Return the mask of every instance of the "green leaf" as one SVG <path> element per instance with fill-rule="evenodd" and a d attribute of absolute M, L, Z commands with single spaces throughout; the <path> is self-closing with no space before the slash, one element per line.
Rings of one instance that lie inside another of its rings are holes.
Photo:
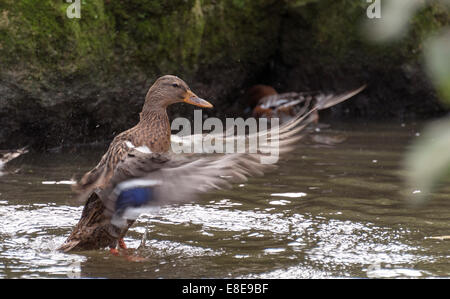
<path fill-rule="evenodd" d="M 425 128 L 424 132 L 408 153 L 405 160 L 405 167 L 408 171 L 408 183 L 411 189 L 411 195 L 418 199 L 424 199 L 430 193 L 433 188 L 443 177 L 449 173 L 450 165 L 450 117 L 448 117 L 431 123 Z"/>

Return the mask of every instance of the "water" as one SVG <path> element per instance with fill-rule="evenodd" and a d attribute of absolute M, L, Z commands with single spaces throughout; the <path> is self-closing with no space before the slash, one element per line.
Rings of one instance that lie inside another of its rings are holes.
<path fill-rule="evenodd" d="M 412 204 L 411 197 L 402 179 L 401 159 L 410 142 L 417 137 L 418 125 L 380 124 L 361 125 L 335 124 L 332 129 L 322 129 L 316 140 L 323 141 L 323 136 L 348 137 L 343 143 L 335 145 L 318 144 L 308 139 L 272 173 L 235 186 L 232 190 L 218 191 L 203 195 L 196 203 L 162 208 L 158 215 L 143 215 L 130 230 L 125 240 L 135 254 L 146 259 L 139 262 L 133 262 L 122 256 L 117 257 L 104 250 L 67 254 L 54 251 L 65 239 L 79 218 L 82 208 L 71 193 L 68 183 L 74 174 L 79 176 L 96 164 L 104 149 L 60 154 L 28 154 L 11 162 L 7 169 L 9 173 L 0 178 L 0 278 L 94 277 L 123 278 L 317 278 L 344 277 L 448 277 L 450 273 L 450 241 L 430 238 L 450 234 L 450 183 L 442 184 L 425 204 Z M 139 247 L 147 230 L 147 242 Z"/>

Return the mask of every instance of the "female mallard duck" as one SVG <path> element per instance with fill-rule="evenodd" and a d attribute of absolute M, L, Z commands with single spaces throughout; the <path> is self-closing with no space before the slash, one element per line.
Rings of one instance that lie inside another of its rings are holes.
<path fill-rule="evenodd" d="M 273 87 L 265 85 L 255 85 L 246 92 L 246 98 L 248 104 L 252 110 L 252 115 L 257 118 L 265 117 L 266 118 L 278 117 L 281 123 L 288 121 L 297 115 L 305 112 L 313 107 L 322 101 L 328 101 L 333 98 L 345 100 L 361 92 L 366 86 L 365 84 L 357 89 L 336 95 L 319 92 L 293 92 L 278 94 L 276 90 Z M 317 122 L 318 120 L 318 114 L 317 111 L 310 116 Z"/>
<path fill-rule="evenodd" d="M 265 153 L 240 153 L 199 157 L 192 155 L 188 157 L 170 152 L 171 138 L 170 126 L 166 111 L 168 105 L 179 102 L 184 102 L 203 107 L 213 107 L 210 103 L 197 97 L 182 80 L 174 76 L 165 76 L 158 79 L 150 89 L 147 94 L 139 122 L 136 126 L 120 134 L 114 139 L 106 153 L 95 168 L 84 175 L 74 188 L 87 201 L 82 212 L 81 219 L 60 249 L 64 251 L 98 249 L 108 247 L 117 254 L 117 247 L 126 248 L 122 238 L 138 216 L 145 208 L 190 201 L 198 194 L 212 189 L 230 187 L 230 183 L 245 180 L 249 176 L 262 174 L 267 170 L 273 168 L 273 164 L 260 164 L 261 158 Z M 279 154 L 292 150 L 291 144 L 303 137 L 302 129 L 312 121 L 309 116 L 317 110 L 331 107 L 347 98 L 338 97 L 318 102 L 315 106 L 279 127 L 272 128 L 268 131 L 256 133 L 262 136 L 270 136 L 264 151 L 267 154 L 267 147 L 276 147 Z M 191 141 L 196 142 L 194 136 Z M 224 136 L 219 134 L 218 139 Z M 275 138 L 277 142 L 270 141 Z"/>

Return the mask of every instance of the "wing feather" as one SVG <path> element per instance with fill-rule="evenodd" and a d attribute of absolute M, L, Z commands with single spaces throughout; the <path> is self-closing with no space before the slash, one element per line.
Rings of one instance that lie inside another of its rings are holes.
<path fill-rule="evenodd" d="M 120 192 L 117 191 L 117 186 L 121 183 L 138 179 L 140 183 L 147 182 L 149 187 L 154 191 L 152 200 L 148 201 L 144 207 L 139 207 L 140 212 L 148 208 L 193 201 L 199 194 L 216 189 L 231 188 L 233 183 L 243 182 L 254 176 L 260 176 L 277 167 L 273 164 L 263 164 L 261 158 L 266 156 L 273 150 L 277 150 L 283 156 L 294 149 L 297 142 L 307 133 L 305 129 L 313 120 L 310 115 L 318 110 L 328 108 L 349 98 L 363 89 L 361 88 L 337 97 L 324 97 L 313 108 L 298 114 L 291 120 L 281 125 L 259 132 L 242 136 L 235 136 L 233 132 L 227 131 L 223 134 L 208 135 L 208 137 L 220 142 L 243 140 L 249 141 L 252 137 L 267 138 L 268 142 L 261 147 L 257 153 L 242 153 L 186 156 L 172 153 L 159 154 L 131 149 L 123 160 L 119 162 L 107 186 L 101 190 L 97 190 L 105 205 L 107 214 L 114 218 L 116 214 L 115 206 Z M 205 135 L 197 134 L 182 139 L 175 136 L 172 142 L 186 142 L 191 145 L 196 142 L 202 142 Z M 131 219 L 140 213 L 129 213 Z"/>

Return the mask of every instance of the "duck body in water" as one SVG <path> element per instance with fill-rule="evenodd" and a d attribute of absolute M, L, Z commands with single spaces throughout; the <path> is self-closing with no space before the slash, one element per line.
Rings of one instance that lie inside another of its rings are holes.
<path fill-rule="evenodd" d="M 147 93 L 138 124 L 132 128 L 117 135 L 114 139 L 96 167 L 87 173 L 73 186 L 73 190 L 83 198 L 87 198 L 80 220 L 64 244 L 59 249 L 64 251 L 97 249 L 108 246 L 114 249 L 118 244 L 125 248 L 122 238 L 125 232 L 110 224 L 110 217 L 104 213 L 106 208 L 98 195 L 100 190 L 104 189 L 113 175 L 119 163 L 125 159 L 130 151 L 135 148 L 144 147 L 153 153 L 164 153 L 170 150 L 170 124 L 166 109 L 170 105 L 174 103 L 183 102 L 201 107 L 212 108 L 211 104 L 195 95 L 183 80 L 175 76 L 167 75 L 156 80 Z M 129 226 L 133 225 L 131 220 Z"/>

